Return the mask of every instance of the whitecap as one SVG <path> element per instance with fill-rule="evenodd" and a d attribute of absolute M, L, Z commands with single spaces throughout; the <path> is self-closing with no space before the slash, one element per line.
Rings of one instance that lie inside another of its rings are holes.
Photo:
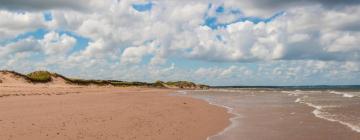
<path fill-rule="evenodd" d="M 324 112 L 321 110 L 325 108 L 337 107 L 339 106 L 324 106 L 316 105 L 311 103 L 307 103 L 303 101 L 299 102 L 302 103 L 314 108 L 316 109 L 311 112 L 315 115 L 315 117 L 323 119 L 328 121 L 335 122 L 339 123 L 348 127 L 352 130 L 356 132 L 360 133 L 360 126 L 359 126 L 346 122 L 336 119 L 334 119 L 334 116 L 336 116 L 326 112 Z"/>
<path fill-rule="evenodd" d="M 354 95 L 348 93 L 335 91 L 330 91 L 329 93 L 335 94 L 338 95 L 342 95 L 342 97 L 351 98 L 355 97 L 354 96 Z"/>

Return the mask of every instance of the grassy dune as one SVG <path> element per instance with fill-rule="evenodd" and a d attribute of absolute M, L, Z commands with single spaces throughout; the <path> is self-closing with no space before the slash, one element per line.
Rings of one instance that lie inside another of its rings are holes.
<path fill-rule="evenodd" d="M 113 80 L 94 80 L 78 79 L 68 78 L 64 76 L 59 74 L 46 71 L 38 71 L 32 72 L 26 75 L 13 71 L 0 71 L 0 73 L 10 73 L 17 77 L 20 77 L 24 79 L 30 83 L 47 83 L 52 82 L 54 78 L 60 78 L 66 82 L 67 84 L 80 85 L 86 86 L 88 85 L 109 86 L 129 87 L 130 86 L 152 87 L 161 88 L 172 88 L 193 89 L 206 89 L 210 86 L 197 84 L 187 81 L 173 81 L 169 82 L 157 81 L 153 83 L 141 82 L 132 82 Z M 0 83 L 2 83 L 1 79 Z"/>
<path fill-rule="evenodd" d="M 44 83 L 52 81 L 52 74 L 50 72 L 44 71 L 35 71 L 37 72 L 33 72 L 26 75 L 33 81 L 42 82 Z"/>

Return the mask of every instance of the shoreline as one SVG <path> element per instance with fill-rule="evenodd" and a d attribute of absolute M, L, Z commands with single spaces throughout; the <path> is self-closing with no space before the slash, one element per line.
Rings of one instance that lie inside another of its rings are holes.
<path fill-rule="evenodd" d="M 205 100 L 213 104 L 227 108 L 230 112 L 241 113 L 235 118 L 231 118 L 235 121 L 232 124 L 233 127 L 229 126 L 223 131 L 207 139 L 216 140 L 236 140 L 239 138 L 244 138 L 256 140 L 268 139 L 275 140 L 284 140 L 290 138 L 295 140 L 310 139 L 356 139 L 360 138 L 359 133 L 348 128 L 348 126 L 321 118 L 313 114 L 314 108 L 307 105 L 295 102 L 298 97 L 276 91 L 270 91 L 264 92 L 261 90 L 239 90 L 236 92 L 201 91 L 197 92 L 188 91 L 188 96 Z"/>
<path fill-rule="evenodd" d="M 314 105 L 315 104 L 307 103 L 303 102 L 301 96 L 300 98 L 295 98 L 297 99 L 293 102 L 298 103 L 304 105 L 313 109 L 311 112 L 314 116 L 315 117 L 322 120 L 325 120 L 332 123 L 337 123 L 347 127 L 348 128 L 352 131 L 356 132 L 360 134 L 360 128 L 358 127 L 343 121 L 330 118 L 326 117 L 321 115 L 321 109 L 323 109 L 323 107 Z M 222 134 L 234 127 L 236 126 L 235 121 L 237 119 L 241 118 L 241 116 L 240 114 L 233 111 L 235 109 L 233 108 L 225 105 L 217 104 L 215 103 L 205 99 L 201 99 L 206 101 L 210 104 L 225 108 L 228 110 L 228 113 L 232 114 L 236 117 L 232 117 L 229 119 L 231 122 L 231 124 L 221 132 L 219 132 L 219 134 L 213 136 L 217 136 Z M 342 97 L 347 98 L 357 98 L 358 96 L 347 93 L 342 92 L 330 91 L 330 93 L 331 93 L 342 96 Z M 290 96 L 294 96 L 297 97 L 297 94 L 295 93 L 289 93 Z M 231 91 L 227 89 L 223 91 L 230 92 L 237 92 L 235 91 Z M 209 140 L 212 136 L 207 139 Z M 222 91 L 218 89 L 216 89 L 219 91 Z M 300 91 L 302 90 L 298 90 L 296 91 Z M 202 98 L 198 98 L 196 99 L 200 99 Z"/>
<path fill-rule="evenodd" d="M 237 123 L 236 125 L 236 120 L 242 117 L 241 116 L 240 114 L 233 111 L 234 109 L 230 107 L 223 105 L 218 104 L 208 101 L 207 101 L 210 105 L 214 105 L 220 107 L 221 107 L 227 110 L 227 113 L 231 114 L 233 116 L 229 117 L 230 124 L 228 126 L 218 133 L 214 135 L 208 137 L 207 140 L 209 140 L 213 137 L 215 137 L 219 136 L 232 129 L 236 127 Z"/>
<path fill-rule="evenodd" d="M 7 87 L 1 85 L 0 94 L 8 94 L 12 95 L 22 93 L 20 96 L 13 96 L 0 98 L 0 139 L 42 139 L 76 139 L 80 138 L 89 139 L 137 139 L 141 140 L 152 139 L 157 139 L 161 140 L 174 139 L 193 140 L 206 139 L 226 128 L 229 124 L 229 118 L 230 116 L 224 108 L 210 104 L 204 100 L 177 96 L 175 97 L 167 95 L 177 90 L 171 89 L 139 88 L 91 87 L 50 87 L 52 86 Z M 65 94 L 57 95 L 58 92 L 69 92 L 69 94 Z M 38 93 L 40 94 L 26 95 L 30 93 Z M 70 92 L 79 92 L 74 95 Z"/>
<path fill-rule="evenodd" d="M 206 102 L 210 105 L 218 107 L 225 109 L 230 116 L 228 117 L 229 123 L 224 129 L 213 135 L 209 136 L 208 136 L 206 140 L 210 140 L 213 136 L 214 137 L 221 135 L 227 131 L 235 127 L 236 126 L 235 122 L 236 124 L 235 120 L 240 118 L 241 116 L 241 115 L 233 111 L 233 108 L 229 107 L 224 105 L 218 104 L 215 103 L 205 99 L 197 98 L 189 96 L 185 96 L 188 95 L 187 91 L 183 90 L 177 90 L 176 93 L 171 94 L 173 95 L 181 97 L 187 97 L 199 100 L 202 100 Z"/>

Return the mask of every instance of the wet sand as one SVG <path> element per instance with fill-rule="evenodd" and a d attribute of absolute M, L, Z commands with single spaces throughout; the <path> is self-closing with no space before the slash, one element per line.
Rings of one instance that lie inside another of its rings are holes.
<path fill-rule="evenodd" d="M 239 90 L 234 92 L 212 91 L 189 91 L 188 96 L 204 99 L 208 100 L 213 103 L 230 107 L 234 110 L 230 111 L 238 114 L 238 118 L 232 123 L 231 128 L 217 136 L 212 137 L 210 140 L 239 140 L 243 139 L 248 140 L 360 140 L 360 133 L 352 130 L 348 127 L 339 123 L 326 120 L 318 117 L 313 114 L 314 108 L 301 103 L 294 102 L 300 96 L 290 96 L 286 93 L 283 93 L 279 91 L 264 91 L 250 89 L 252 90 Z M 352 107 L 345 110 L 340 114 L 345 114 L 350 111 L 355 112 L 360 111 L 357 105 L 357 108 Z M 324 97 L 333 95 L 323 94 Z"/>
<path fill-rule="evenodd" d="M 227 127 L 230 115 L 222 108 L 210 105 L 205 101 L 184 97 L 168 96 L 168 93 L 174 92 L 174 90 L 138 88 L 91 87 L 82 87 L 26 86 L 24 87 L 18 86 L 0 86 L 0 139 L 3 140 L 76 140 L 84 139 L 89 140 L 190 140 L 206 140 L 207 137 L 215 134 Z"/>
<path fill-rule="evenodd" d="M 255 105 L 253 104 L 252 108 L 245 107 L 242 109 L 238 109 L 237 111 L 245 115 L 241 118 L 240 123 L 241 130 L 236 131 L 238 137 L 246 138 L 249 140 L 265 140 L 263 139 L 272 140 L 330 140 L 360 140 L 360 134 L 339 123 L 329 121 L 315 117 L 313 113 L 312 115 L 313 108 L 302 105 L 296 104 L 290 104 L 282 106 L 278 105 L 261 104 Z M 217 140 L 226 139 L 226 135 L 225 137 L 218 137 Z M 237 138 L 227 139 L 232 140 Z"/>

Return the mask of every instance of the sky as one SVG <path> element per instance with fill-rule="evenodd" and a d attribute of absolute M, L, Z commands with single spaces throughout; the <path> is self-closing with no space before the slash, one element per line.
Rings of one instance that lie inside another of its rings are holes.
<path fill-rule="evenodd" d="M 46 70 L 59 73 L 70 77 L 94 79 L 107 79 L 152 82 L 158 80 L 168 81 L 181 80 L 187 80 L 205 84 L 222 86 L 245 85 L 339 85 L 360 84 L 360 0 L 354 0 L 204 0 L 74 0 L 0 0 L 0 69 L 13 70 L 24 73 L 39 70 Z"/>

